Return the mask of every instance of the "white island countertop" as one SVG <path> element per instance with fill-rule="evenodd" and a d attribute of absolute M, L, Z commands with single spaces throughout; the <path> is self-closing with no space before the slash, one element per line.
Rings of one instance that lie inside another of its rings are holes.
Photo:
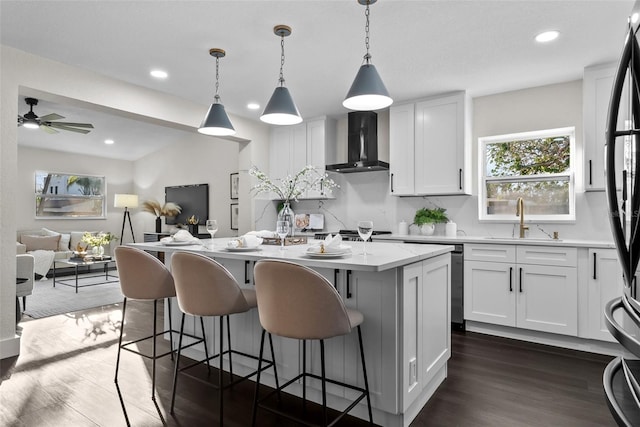
<path fill-rule="evenodd" d="M 342 269 L 358 271 L 383 271 L 407 265 L 450 252 L 455 248 L 449 245 L 409 244 L 400 242 L 396 243 L 390 242 L 386 243 L 368 242 L 366 246 L 367 256 L 362 255 L 362 242 L 344 242 L 351 247 L 351 255 L 334 258 L 316 258 L 305 254 L 309 246 L 321 242 L 311 239 L 308 244 L 286 246 L 283 252 L 278 245 L 260 245 L 257 250 L 236 252 L 227 250 L 227 243 L 234 238 L 217 238 L 215 239 L 201 239 L 199 243 L 181 246 L 166 245 L 161 242 L 129 243 L 126 245 L 146 250 L 170 253 L 178 251 L 186 251 L 199 253 L 216 258 L 233 259 L 255 261 L 262 259 L 282 259 L 291 261 L 311 267 Z"/>

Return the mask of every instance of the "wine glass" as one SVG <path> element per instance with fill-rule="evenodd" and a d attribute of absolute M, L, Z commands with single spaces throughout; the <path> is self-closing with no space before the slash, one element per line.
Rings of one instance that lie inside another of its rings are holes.
<path fill-rule="evenodd" d="M 277 221 L 276 228 L 276 232 L 279 236 L 281 240 L 281 250 L 284 250 L 284 247 L 285 239 L 288 234 L 290 230 L 290 226 L 289 221 Z"/>
<path fill-rule="evenodd" d="M 212 243 L 212 247 L 213 245 L 213 240 L 215 235 L 218 230 L 218 225 L 216 220 L 207 220 L 206 223 L 206 228 L 207 232 L 211 235 Z"/>
<path fill-rule="evenodd" d="M 357 225 L 358 233 L 361 239 L 363 239 L 363 255 L 367 255 L 366 248 L 366 241 L 371 237 L 373 230 L 373 221 L 359 221 Z"/>

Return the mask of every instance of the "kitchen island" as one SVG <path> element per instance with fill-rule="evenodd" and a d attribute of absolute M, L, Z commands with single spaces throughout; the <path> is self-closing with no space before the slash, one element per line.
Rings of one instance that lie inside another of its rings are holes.
<path fill-rule="evenodd" d="M 362 244 L 352 244 L 352 255 L 336 258 L 313 258 L 305 254 L 309 245 L 287 246 L 284 251 L 278 246 L 261 245 L 256 251 L 227 251 L 228 238 L 209 240 L 186 246 L 168 246 L 158 242 L 128 245 L 149 251 L 165 253 L 165 264 L 170 265 L 172 254 L 177 251 L 199 252 L 216 260 L 226 267 L 243 287 L 253 287 L 253 264 L 260 259 L 284 259 L 311 267 L 333 283 L 347 306 L 361 311 L 365 318 L 362 329 L 375 424 L 387 426 L 408 426 L 447 375 L 447 362 L 451 354 L 450 321 L 450 252 L 453 246 L 392 243 L 367 243 L 367 256 L 361 254 Z M 327 340 L 325 344 L 327 376 L 349 383 L 363 385 L 356 333 Z M 235 350 L 258 355 L 261 330 L 257 310 L 231 316 L 232 345 Z M 302 352 L 298 341 L 273 336 L 280 383 L 300 373 Z M 328 404 L 337 409 L 346 408 L 351 391 L 328 384 Z M 206 319 L 205 328 L 210 351 L 218 352 L 217 321 Z M 234 373 L 245 374 L 257 365 L 254 360 L 233 356 Z M 314 372 L 319 373 L 319 352 L 314 341 L 312 350 L 307 352 L 307 367 Z M 320 384 L 309 380 L 307 395 L 311 400 L 320 401 Z M 197 359 L 204 358 L 204 348 L 197 346 L 186 351 L 185 355 Z M 199 323 L 191 317 L 185 324 L 185 331 L 200 333 Z M 361 402 L 350 414 L 367 419 L 366 405 Z M 172 304 L 172 319 L 176 326 L 182 314 L 176 304 Z M 264 374 L 266 384 L 275 385 L 272 370 L 267 370 Z M 301 396 L 300 385 L 287 389 Z"/>

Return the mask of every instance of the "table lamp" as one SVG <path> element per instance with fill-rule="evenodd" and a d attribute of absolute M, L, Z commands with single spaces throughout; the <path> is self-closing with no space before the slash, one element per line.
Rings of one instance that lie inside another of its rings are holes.
<path fill-rule="evenodd" d="M 114 207 L 119 208 L 124 208 L 124 213 L 121 233 L 120 236 L 120 242 L 123 243 L 124 239 L 124 231 L 126 220 L 128 219 L 131 232 L 132 236 L 133 243 L 135 243 L 135 238 L 131 221 L 130 216 L 129 208 L 137 208 L 139 203 L 138 199 L 138 195 L 134 194 L 115 194 L 114 201 Z"/>

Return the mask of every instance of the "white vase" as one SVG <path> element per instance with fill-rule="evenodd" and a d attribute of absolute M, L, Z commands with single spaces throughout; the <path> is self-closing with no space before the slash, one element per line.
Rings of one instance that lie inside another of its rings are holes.
<path fill-rule="evenodd" d="M 104 251 L 105 251 L 103 246 L 94 246 L 92 249 L 92 254 L 97 257 L 103 257 L 104 255 Z"/>
<path fill-rule="evenodd" d="M 422 235 L 426 235 L 429 236 L 434 234 L 435 228 L 435 224 L 431 223 L 427 223 L 420 226 L 420 230 Z"/>

